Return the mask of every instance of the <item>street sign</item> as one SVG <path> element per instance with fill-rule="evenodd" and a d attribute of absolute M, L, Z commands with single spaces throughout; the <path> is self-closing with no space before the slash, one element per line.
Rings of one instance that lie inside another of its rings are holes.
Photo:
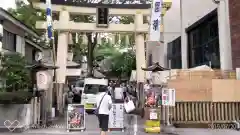
<path fill-rule="evenodd" d="M 166 89 L 162 89 L 162 105 L 169 106 L 175 106 L 175 89 L 170 89 L 164 88 Z"/>

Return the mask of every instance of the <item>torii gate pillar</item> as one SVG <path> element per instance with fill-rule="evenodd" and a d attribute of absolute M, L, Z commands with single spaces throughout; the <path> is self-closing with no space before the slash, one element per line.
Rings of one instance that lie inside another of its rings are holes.
<path fill-rule="evenodd" d="M 145 80 L 145 73 L 141 68 L 146 66 L 145 49 L 145 47 L 144 42 L 145 44 L 144 38 L 144 34 L 142 33 L 136 33 L 135 41 L 136 49 L 136 65 L 137 81 L 138 83 L 146 81 Z M 136 14 L 135 17 L 135 21 L 134 19 L 136 29 L 142 28 L 141 27 L 143 24 L 143 15 L 141 14 Z"/>
<path fill-rule="evenodd" d="M 145 46 L 144 35 L 143 33 L 135 33 L 135 37 L 136 53 L 136 69 L 137 83 L 137 87 L 139 95 L 140 102 L 142 107 L 143 107 L 144 101 L 144 95 L 143 84 L 145 80 L 145 73 L 141 68 L 146 66 Z M 141 14 L 135 14 L 135 21 L 134 19 L 135 25 L 135 29 L 140 29 L 143 23 L 143 15 Z"/>
<path fill-rule="evenodd" d="M 56 79 L 58 87 L 57 88 L 56 92 L 57 108 L 56 108 L 58 112 L 63 113 L 63 89 L 65 82 L 66 78 L 66 74 L 67 68 L 66 70 L 67 64 L 68 46 L 68 36 L 69 32 L 67 32 L 59 31 L 58 35 L 57 52 L 57 60 L 56 64 L 59 68 L 56 72 Z M 68 12 L 64 10 L 60 12 L 59 18 L 60 24 L 64 26 L 64 25 L 68 25 L 70 18 L 69 12 Z"/>

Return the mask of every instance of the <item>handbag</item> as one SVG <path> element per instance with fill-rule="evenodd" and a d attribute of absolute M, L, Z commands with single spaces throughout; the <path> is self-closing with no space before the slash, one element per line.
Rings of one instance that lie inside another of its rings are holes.
<path fill-rule="evenodd" d="M 135 106 L 133 101 L 131 99 L 127 102 L 124 102 L 124 107 L 127 113 L 131 112 L 131 111 L 135 110 Z"/>
<path fill-rule="evenodd" d="M 107 93 L 105 93 L 101 99 L 99 103 L 99 105 L 96 109 L 95 111 L 95 115 L 98 115 L 99 113 L 99 109 L 103 99 Z"/>

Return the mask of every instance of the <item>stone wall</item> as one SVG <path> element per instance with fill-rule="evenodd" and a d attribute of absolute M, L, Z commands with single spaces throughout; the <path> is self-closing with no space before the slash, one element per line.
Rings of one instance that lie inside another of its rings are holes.
<path fill-rule="evenodd" d="M 33 117 L 33 110 L 32 112 L 33 107 L 32 104 L 13 104 L 5 105 L 1 104 L 0 107 L 0 127 L 1 131 L 9 131 L 9 129 L 4 125 L 8 124 L 12 124 L 12 128 L 17 127 L 14 131 L 23 131 L 29 128 L 30 128 L 31 122 Z M 7 122 L 4 124 L 5 120 Z M 19 130 L 20 129 L 22 130 Z"/>

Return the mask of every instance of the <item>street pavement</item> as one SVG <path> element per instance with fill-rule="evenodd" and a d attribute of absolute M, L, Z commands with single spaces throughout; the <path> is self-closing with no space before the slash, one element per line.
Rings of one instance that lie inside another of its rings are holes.
<path fill-rule="evenodd" d="M 87 114 L 86 117 L 86 130 L 82 132 L 78 131 L 73 131 L 67 132 L 66 127 L 66 117 L 55 122 L 52 127 L 49 128 L 35 129 L 28 130 L 19 134 L 26 135 L 76 135 L 100 135 L 100 131 L 98 127 L 98 123 L 97 118 L 95 115 L 91 114 Z M 230 130 L 220 130 L 204 129 L 184 128 L 175 128 L 172 130 L 174 134 L 171 135 L 176 135 L 223 135 L 240 135 L 240 131 Z M 120 131 L 114 131 L 108 132 L 108 134 L 106 135 L 150 135 L 146 133 L 145 133 L 143 129 L 144 127 L 144 120 L 134 115 L 132 120 L 129 120 L 129 117 L 125 122 L 126 128 L 124 132 Z M 16 133 L 0 133 L 0 135 L 9 135 L 14 134 L 16 135 Z M 165 133 L 160 133 L 160 135 L 168 135 Z M 127 123 L 132 122 L 129 124 Z"/>

